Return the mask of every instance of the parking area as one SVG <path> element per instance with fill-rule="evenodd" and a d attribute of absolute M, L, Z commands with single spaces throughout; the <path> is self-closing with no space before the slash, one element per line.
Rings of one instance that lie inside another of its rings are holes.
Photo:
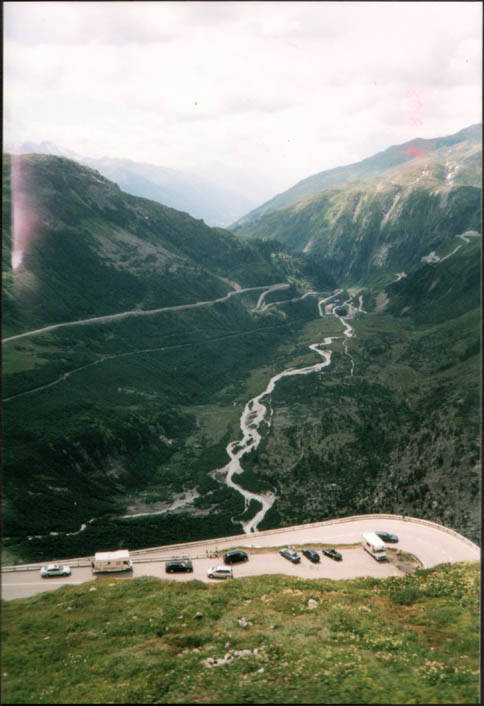
<path fill-rule="evenodd" d="M 368 575 L 381 578 L 402 574 L 392 563 L 381 563 L 374 560 L 360 547 L 351 547 L 341 550 L 343 561 L 335 561 L 324 556 L 319 563 L 314 564 L 301 555 L 301 562 L 295 565 L 281 556 L 278 551 L 267 550 L 262 552 L 253 553 L 249 551 L 249 561 L 232 565 L 234 579 L 264 574 L 283 574 L 303 578 L 326 578 L 336 580 Z M 106 580 L 110 574 L 98 574 L 94 576 L 89 567 L 73 568 L 69 578 L 60 578 L 41 579 L 39 571 L 27 571 L 7 573 L 2 574 L 2 599 L 7 600 L 30 596 L 42 591 L 53 590 L 61 585 L 68 584 L 74 585 L 93 580 Z M 183 582 L 197 579 L 208 583 L 217 584 L 223 581 L 207 577 L 208 568 L 223 564 L 223 557 L 216 559 L 204 558 L 192 559 L 193 573 L 166 573 L 164 559 L 146 562 L 135 562 L 132 572 L 111 574 L 114 577 L 128 580 L 135 577 L 148 576 Z"/>
<path fill-rule="evenodd" d="M 361 533 L 380 529 L 398 534 L 399 542 L 388 547 L 412 554 L 427 568 L 443 563 L 463 561 L 480 561 L 480 549 L 462 536 L 431 523 L 423 523 L 416 519 L 397 516 L 363 517 L 257 533 L 133 552 L 134 567 L 132 572 L 112 575 L 126 579 L 143 576 L 152 576 L 168 580 L 185 581 L 196 579 L 215 584 L 222 581 L 207 578 L 207 569 L 223 564 L 223 553 L 229 549 L 242 548 L 249 554 L 249 561 L 232 565 L 234 578 L 265 574 L 282 574 L 304 578 L 347 579 L 368 576 L 379 578 L 404 575 L 394 562 L 376 562 L 361 546 Z M 41 579 L 39 569 L 31 570 L 2 571 L 2 599 L 9 600 L 31 596 L 44 591 L 53 590 L 64 584 L 80 584 L 87 581 L 109 578 L 109 574 L 93 576 L 89 566 L 72 567 L 72 576 Z M 278 549 L 285 546 L 336 546 L 344 558 L 339 562 L 324 556 L 318 564 L 314 564 L 301 555 L 301 562 L 295 565 L 281 556 Z M 165 561 L 175 558 L 193 560 L 193 573 L 165 573 Z M 216 550 L 219 558 L 209 558 Z"/>

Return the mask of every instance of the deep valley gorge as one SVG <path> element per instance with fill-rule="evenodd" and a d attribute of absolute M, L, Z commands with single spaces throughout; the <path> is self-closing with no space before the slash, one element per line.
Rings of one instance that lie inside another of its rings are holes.
<path fill-rule="evenodd" d="M 4 563 L 88 555 L 100 550 L 142 547 L 223 536 L 374 512 L 415 516 L 442 523 L 478 543 L 480 536 L 480 396 L 481 126 L 477 124 L 445 138 L 423 141 L 424 158 L 408 157 L 408 144 L 395 146 L 363 162 L 309 178 L 225 228 L 211 227 L 185 213 L 125 192 L 94 169 L 54 155 L 3 155 L 3 509 Z"/>

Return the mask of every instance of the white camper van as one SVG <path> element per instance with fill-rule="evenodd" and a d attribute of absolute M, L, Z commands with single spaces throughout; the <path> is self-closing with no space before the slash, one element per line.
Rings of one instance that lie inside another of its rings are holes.
<path fill-rule="evenodd" d="M 94 559 L 91 561 L 92 573 L 116 572 L 132 570 L 133 566 L 128 550 L 119 550 L 114 552 L 100 552 L 96 553 Z"/>
<path fill-rule="evenodd" d="M 387 558 L 385 549 L 386 549 L 384 542 L 373 532 L 362 533 L 362 546 L 372 557 L 378 561 L 385 561 Z"/>

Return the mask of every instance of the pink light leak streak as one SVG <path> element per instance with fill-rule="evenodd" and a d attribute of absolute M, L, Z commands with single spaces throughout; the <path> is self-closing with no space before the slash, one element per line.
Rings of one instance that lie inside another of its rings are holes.
<path fill-rule="evenodd" d="M 37 222 L 37 216 L 30 205 L 26 188 L 26 181 L 22 166 L 21 158 L 12 154 L 11 163 L 12 218 L 12 241 L 11 264 L 13 272 L 17 272 L 23 264 L 24 255 L 28 246 L 32 240 Z"/>

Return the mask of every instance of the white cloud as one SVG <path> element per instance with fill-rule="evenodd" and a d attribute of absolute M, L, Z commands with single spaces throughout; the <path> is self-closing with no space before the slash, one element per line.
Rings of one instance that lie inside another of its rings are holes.
<path fill-rule="evenodd" d="M 184 169 L 197 163 L 218 161 L 232 166 L 265 173 L 276 191 L 318 171 L 354 161 L 416 136 L 432 137 L 451 133 L 480 120 L 481 76 L 481 16 L 478 2 L 349 3 L 345 2 L 4 2 L 5 143 L 47 140 L 92 156 L 119 156 Z M 406 94 L 410 87 L 420 96 L 421 110 L 413 110 Z M 422 120 L 418 128 L 408 124 L 412 115 Z"/>

